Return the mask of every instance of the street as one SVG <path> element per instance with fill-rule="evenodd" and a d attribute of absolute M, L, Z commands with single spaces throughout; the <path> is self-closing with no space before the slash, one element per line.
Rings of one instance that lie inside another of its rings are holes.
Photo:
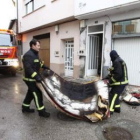
<path fill-rule="evenodd" d="M 133 140 L 140 140 L 140 132 L 139 134 L 140 126 L 140 107 L 134 107 L 130 106 L 123 102 L 121 104 L 121 114 L 115 113 L 107 120 L 102 121 L 95 123 L 91 123 L 81 120 L 71 119 L 65 120 L 61 120 L 58 116 L 59 111 L 55 109 L 55 107 L 50 104 L 44 96 L 44 104 L 47 111 L 51 113 L 51 117 L 47 119 L 39 117 L 37 112 L 30 114 L 22 114 L 21 109 L 22 103 L 26 93 L 27 88 L 25 84 L 22 80 L 22 74 L 18 73 L 16 77 L 0 75 L 0 140 L 105 140 L 104 135 L 103 137 L 103 132 L 106 127 L 112 127 L 110 126 L 120 127 L 125 129 L 131 133 L 133 137 Z M 33 101 L 30 108 L 36 108 Z"/>

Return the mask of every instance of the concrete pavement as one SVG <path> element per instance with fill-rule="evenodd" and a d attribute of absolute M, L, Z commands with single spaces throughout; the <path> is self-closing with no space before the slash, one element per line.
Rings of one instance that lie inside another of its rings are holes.
<path fill-rule="evenodd" d="M 140 140 L 140 132 L 139 134 L 140 126 L 140 107 L 133 107 L 126 104 L 122 102 L 122 112 L 119 114 L 115 113 L 107 120 L 95 123 L 91 123 L 80 120 L 75 120 L 77 119 L 67 121 L 61 120 L 57 117 L 58 110 L 49 103 L 44 96 L 44 103 L 46 107 L 47 111 L 51 113 L 51 117 L 47 119 L 41 118 L 38 115 L 37 111 L 32 114 L 22 114 L 21 109 L 22 102 L 25 96 L 27 88 L 22 80 L 22 76 L 19 72 L 16 77 L 6 76 L 0 75 L 0 140 L 105 140 L 103 134 L 103 130 L 107 127 L 116 126 L 124 128 L 132 134 L 134 140 Z M 33 101 L 30 107 L 35 108 L 34 102 Z"/>

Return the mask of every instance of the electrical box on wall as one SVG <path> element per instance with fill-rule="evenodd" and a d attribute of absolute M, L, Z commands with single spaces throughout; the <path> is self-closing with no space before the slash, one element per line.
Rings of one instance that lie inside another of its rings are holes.
<path fill-rule="evenodd" d="M 85 49 L 81 49 L 80 51 L 79 49 L 78 55 L 81 56 L 86 56 L 86 50 Z"/>
<path fill-rule="evenodd" d="M 59 25 L 55 25 L 55 32 L 59 32 Z"/>
<path fill-rule="evenodd" d="M 59 57 L 59 51 L 55 51 L 54 54 L 55 57 Z"/>
<path fill-rule="evenodd" d="M 85 20 L 81 20 L 80 23 L 80 28 L 82 28 L 86 27 L 86 21 Z"/>

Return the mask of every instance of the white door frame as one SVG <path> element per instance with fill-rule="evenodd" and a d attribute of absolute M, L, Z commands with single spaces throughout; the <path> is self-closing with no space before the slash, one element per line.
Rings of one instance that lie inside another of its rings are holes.
<path fill-rule="evenodd" d="M 65 40 L 65 46 L 64 61 L 64 66 L 65 76 L 69 76 L 67 77 L 71 76 L 69 77 L 73 76 L 74 63 L 74 40 L 72 39 L 70 40 Z M 69 45 L 73 45 L 73 47 L 69 46 L 71 47 L 67 50 L 71 52 L 68 53 L 67 51 L 67 54 L 66 53 L 66 45 L 67 41 L 73 41 L 72 43 L 68 43 Z M 66 55 L 67 55 L 70 55 L 70 56 L 66 58 Z"/>
<path fill-rule="evenodd" d="M 99 49 L 99 37 L 95 35 L 91 34 L 87 36 L 89 37 L 88 38 L 89 42 L 88 40 L 89 44 L 87 50 L 88 55 L 87 60 L 88 58 L 87 71 L 87 76 L 97 75 L 98 65 L 98 57 L 100 56 L 97 56 Z"/>
<path fill-rule="evenodd" d="M 104 40 L 105 36 L 104 38 L 105 27 L 105 23 L 100 23 L 102 24 L 95 24 L 87 26 L 87 31 L 86 44 L 86 50 L 90 49 L 89 48 L 89 37 L 88 36 L 90 35 L 101 34 L 99 33 L 103 34 L 102 42 L 103 40 L 102 45 L 102 54 L 101 58 L 102 56 L 101 60 L 102 58 L 101 63 L 101 73 L 100 78 L 102 78 L 103 62 L 103 56 L 104 44 Z M 103 31 L 97 32 L 88 33 L 88 28 L 91 26 L 98 26 L 99 25 L 103 25 Z M 85 76 L 84 77 L 88 76 L 87 75 L 88 63 L 89 54 L 88 56 L 88 51 L 86 51 L 86 59 L 85 72 Z"/>

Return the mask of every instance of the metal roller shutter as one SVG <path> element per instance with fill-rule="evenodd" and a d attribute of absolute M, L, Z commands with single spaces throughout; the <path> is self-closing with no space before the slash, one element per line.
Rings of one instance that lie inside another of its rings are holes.
<path fill-rule="evenodd" d="M 128 70 L 128 74 L 129 82 L 130 85 L 135 85 L 140 86 L 140 38 L 136 37 L 138 38 L 130 38 L 114 39 L 113 44 L 114 50 L 116 50 L 122 59 L 126 62 Z"/>

